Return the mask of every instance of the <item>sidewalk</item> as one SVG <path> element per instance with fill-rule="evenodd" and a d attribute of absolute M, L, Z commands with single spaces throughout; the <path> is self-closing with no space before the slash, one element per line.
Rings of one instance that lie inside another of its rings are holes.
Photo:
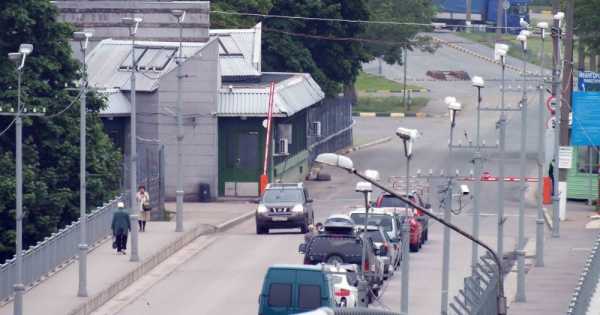
<path fill-rule="evenodd" d="M 128 244 L 128 256 L 117 255 L 109 238 L 88 254 L 88 298 L 77 297 L 78 287 L 78 263 L 72 263 L 28 291 L 24 294 L 24 315 L 40 315 L 87 314 L 104 303 L 113 296 L 181 248 L 202 234 L 206 234 L 225 229 L 238 223 L 252 215 L 255 205 L 247 202 L 217 202 L 213 203 L 186 203 L 184 207 L 184 233 L 174 233 L 175 222 L 148 222 L 144 233 L 139 233 L 139 246 L 140 262 L 134 263 L 129 261 L 129 252 L 130 244 Z M 0 315 L 9 315 L 13 313 L 13 302 L 0 306 Z M 175 209 L 175 203 L 168 203 L 166 209 Z"/>
<path fill-rule="evenodd" d="M 581 202 L 567 202 L 567 214 L 568 220 L 560 223 L 560 238 L 552 238 L 550 230 L 546 229 L 545 234 L 544 267 L 533 267 L 526 275 L 526 293 L 527 303 L 511 303 L 508 310 L 510 315 L 540 315 L 565 314 L 587 257 L 598 234 L 599 230 L 593 229 L 586 229 L 586 224 L 590 221 L 589 216 L 595 213 L 591 207 Z M 508 299 L 515 299 L 512 295 Z"/>

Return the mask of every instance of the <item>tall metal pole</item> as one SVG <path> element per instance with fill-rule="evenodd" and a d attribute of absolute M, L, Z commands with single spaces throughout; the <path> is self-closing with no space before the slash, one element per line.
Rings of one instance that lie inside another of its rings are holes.
<path fill-rule="evenodd" d="M 554 19 L 552 35 L 553 37 L 553 60 L 552 83 L 552 95 L 555 103 L 554 110 L 554 114 L 555 118 L 554 123 L 554 155 L 553 194 L 553 214 L 552 237 L 556 238 L 560 237 L 559 198 L 558 172 L 559 150 L 559 132 L 561 121 L 561 98 L 559 95 L 559 79 L 561 70 L 559 66 L 560 62 L 560 38 L 561 34 L 560 27 L 560 20 Z M 560 4 L 560 0 L 553 0 L 553 13 L 555 14 L 559 11 Z"/>
<path fill-rule="evenodd" d="M 561 116 L 560 129 L 560 146 L 570 146 L 570 140 L 569 131 L 570 129 L 569 124 L 572 102 L 573 80 L 573 59 L 574 5 L 574 0 L 566 0 L 565 21 L 564 57 L 563 64 L 561 93 L 558 94 L 565 105 L 560 107 Z M 560 197 L 559 208 L 560 218 L 565 220 L 567 211 L 566 207 L 567 191 L 567 178 L 568 168 L 557 168 L 558 176 L 559 186 L 563 191 Z"/>
<path fill-rule="evenodd" d="M 17 73 L 18 79 L 18 96 L 16 123 L 16 208 L 16 266 L 17 272 L 14 287 L 15 296 L 14 305 L 14 315 L 23 315 L 23 291 L 24 293 L 22 262 L 22 251 L 23 243 L 22 239 L 23 201 L 22 154 L 22 123 L 21 110 L 22 112 L 21 96 L 22 69 L 18 69 Z"/>
<path fill-rule="evenodd" d="M 405 207 L 406 211 L 402 225 L 402 249 L 403 253 L 401 287 L 401 310 L 400 314 L 404 315 L 408 315 L 409 303 L 409 281 L 410 259 L 409 254 L 410 245 L 409 226 L 408 211 L 409 205 Z M 408 200 L 410 193 L 409 187 L 410 165 L 410 157 L 407 140 L 403 140 L 406 160 L 406 197 Z"/>
<path fill-rule="evenodd" d="M 522 107 L 521 112 L 521 136 L 520 159 L 520 187 L 519 202 L 518 225 L 518 244 L 516 253 L 517 255 L 517 270 L 518 268 L 517 283 L 516 302 L 526 302 L 525 289 L 525 253 L 524 249 L 525 243 L 525 193 L 527 186 L 527 182 L 525 181 L 526 173 L 526 158 L 527 120 L 527 78 L 526 74 L 527 56 L 527 51 L 526 46 L 523 46 L 523 96 L 521 102 Z"/>
<path fill-rule="evenodd" d="M 501 94 L 501 109 L 499 121 L 500 125 L 500 135 L 499 144 L 500 148 L 499 157 L 499 178 L 502 179 L 505 177 L 505 162 L 506 140 L 506 115 L 504 110 L 505 108 L 505 80 L 506 60 L 506 56 L 501 56 L 501 60 L 502 72 L 501 76 L 502 78 L 501 82 L 502 87 Z M 497 223 L 497 254 L 501 257 L 503 257 L 504 225 L 504 195 L 505 191 L 504 184 L 504 180 L 498 180 L 498 193 L 497 204 L 498 208 Z"/>
<path fill-rule="evenodd" d="M 543 27 L 541 30 L 541 56 L 540 73 L 539 96 L 539 109 L 538 120 L 539 118 L 538 131 L 539 135 L 538 142 L 538 191 L 536 227 L 536 267 L 544 267 L 544 222 L 543 199 L 543 183 L 545 159 L 544 132 L 544 126 L 545 122 L 544 117 L 545 108 L 544 101 L 544 52 L 545 30 Z"/>
<path fill-rule="evenodd" d="M 448 315 L 449 289 L 449 274 L 450 252 L 450 230 L 448 226 L 444 226 L 443 233 L 443 256 L 442 277 L 441 300 L 441 315 Z M 446 206 L 444 210 L 444 221 L 450 223 L 452 218 L 451 216 L 452 200 L 452 180 L 450 176 L 452 175 L 453 149 L 453 133 L 455 125 L 456 112 L 452 113 L 451 121 L 450 136 L 448 148 L 449 152 L 447 169 L 448 179 L 448 186 L 446 200 Z"/>
<path fill-rule="evenodd" d="M 477 104 L 476 139 L 475 150 L 473 158 L 475 166 L 475 175 L 476 179 L 474 187 L 474 202 L 473 225 L 473 229 L 472 236 L 478 239 L 479 237 L 480 209 L 481 173 L 482 165 L 481 167 L 480 129 L 481 87 L 477 87 Z M 478 245 L 473 242 L 472 247 L 471 268 L 473 277 L 477 277 L 477 267 L 479 258 L 478 251 Z"/>
<path fill-rule="evenodd" d="M 83 67 L 82 80 L 80 88 L 80 243 L 78 247 L 79 249 L 79 280 L 78 297 L 87 297 L 87 254 L 88 250 L 87 237 L 87 224 L 86 201 L 86 105 L 87 83 L 87 77 L 86 54 L 87 47 L 82 46 L 83 58 Z"/>
<path fill-rule="evenodd" d="M 407 100 L 407 64 L 408 50 L 405 46 L 404 51 L 404 57 L 403 72 L 404 70 L 403 77 L 403 100 L 405 111 L 405 113 L 407 113 L 409 109 L 408 103 Z"/>
<path fill-rule="evenodd" d="M 177 60 L 177 126 L 178 130 L 177 135 L 177 180 L 176 203 L 176 232 L 184 232 L 183 221 L 183 199 L 184 195 L 183 182 L 183 160 L 182 145 L 184 137 L 182 114 L 182 82 L 183 78 L 182 67 L 183 60 L 182 43 L 182 16 L 178 17 L 179 33 L 179 50 Z"/>
<path fill-rule="evenodd" d="M 139 261 L 138 234 L 138 213 L 136 196 L 137 186 L 137 145 L 136 122 L 136 76 L 137 64 L 135 54 L 135 32 L 132 32 L 132 47 L 131 56 L 132 64 L 130 84 L 131 100 L 131 111 L 130 128 L 131 140 L 130 159 L 130 193 L 131 203 L 130 210 L 131 230 L 132 234 L 131 241 L 131 254 L 130 261 L 135 262 Z"/>

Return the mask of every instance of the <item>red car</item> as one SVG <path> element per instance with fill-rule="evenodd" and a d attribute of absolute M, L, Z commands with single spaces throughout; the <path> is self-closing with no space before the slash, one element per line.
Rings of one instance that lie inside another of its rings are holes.
<path fill-rule="evenodd" d="M 410 250 L 413 252 L 417 252 L 428 239 L 428 217 L 424 215 L 420 210 L 416 210 L 413 216 L 406 217 L 409 219 L 410 229 Z M 386 193 L 382 193 L 378 198 L 374 207 L 383 208 L 401 208 L 405 209 L 407 208 L 405 203 L 399 199 Z M 398 217 L 402 220 L 405 216 L 402 215 Z"/>

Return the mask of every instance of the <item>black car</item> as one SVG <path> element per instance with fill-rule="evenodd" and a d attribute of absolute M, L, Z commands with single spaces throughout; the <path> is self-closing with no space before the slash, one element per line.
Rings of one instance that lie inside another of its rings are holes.
<path fill-rule="evenodd" d="M 308 264 L 312 265 L 321 263 L 332 264 L 354 264 L 365 271 L 366 279 L 373 288 L 374 293 L 377 294 L 378 289 L 383 281 L 383 267 L 376 255 L 376 248 L 371 239 L 368 239 L 367 254 L 364 267 L 362 264 L 363 240 L 359 236 L 347 235 L 319 234 L 314 236 L 306 243 L 301 244 L 299 249 L 304 255 L 304 264 Z"/>
<path fill-rule="evenodd" d="M 312 206 L 312 201 L 302 183 L 273 183 L 267 185 L 266 189 L 259 201 L 255 216 L 257 234 L 263 234 L 268 233 L 270 228 L 300 228 L 301 233 L 307 233 L 309 225 L 313 224 L 314 220 L 314 214 Z"/>

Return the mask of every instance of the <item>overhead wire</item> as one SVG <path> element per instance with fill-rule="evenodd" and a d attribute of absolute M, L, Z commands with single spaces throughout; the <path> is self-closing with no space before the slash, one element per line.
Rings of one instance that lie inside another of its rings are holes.
<path fill-rule="evenodd" d="M 9 130 L 16 121 L 16 118 L 14 118 L 5 129 L 0 132 L 0 136 L 1 136 Z"/>

